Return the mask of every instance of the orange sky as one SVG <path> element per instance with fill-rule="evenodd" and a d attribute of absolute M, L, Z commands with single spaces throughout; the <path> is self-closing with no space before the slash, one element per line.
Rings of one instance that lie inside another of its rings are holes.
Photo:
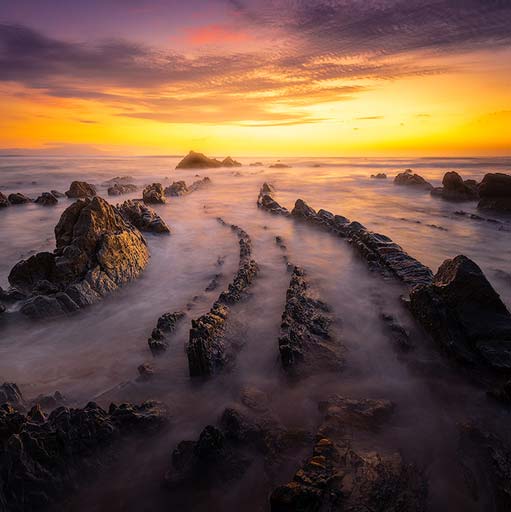
<path fill-rule="evenodd" d="M 91 2 L 87 13 L 67 12 L 68 21 L 35 16 L 31 11 L 0 10 L 0 68 L 7 71 L 0 80 L 0 147 L 3 151 L 66 146 L 84 153 L 96 150 L 120 154 L 180 154 L 192 149 L 214 154 L 255 155 L 411 155 L 416 156 L 511 155 L 511 8 L 494 12 L 475 0 L 453 11 L 452 2 L 435 2 L 434 8 L 423 10 L 427 2 L 410 2 L 410 12 L 400 12 L 394 2 L 382 0 L 378 15 L 365 10 L 363 2 L 316 2 L 323 9 L 307 10 L 302 3 L 289 2 L 285 21 L 280 21 L 271 9 L 280 2 L 226 2 L 214 1 L 206 19 L 182 7 L 165 25 L 167 3 L 147 3 L 147 10 L 124 11 L 121 24 L 96 23 L 92 34 L 87 24 L 95 9 L 105 9 L 105 3 Z M 74 25 L 80 37 L 69 37 L 69 24 Z M 33 9 L 42 9 L 44 1 L 32 4 Z M 111 2 L 111 9 L 119 9 L 119 3 Z"/>

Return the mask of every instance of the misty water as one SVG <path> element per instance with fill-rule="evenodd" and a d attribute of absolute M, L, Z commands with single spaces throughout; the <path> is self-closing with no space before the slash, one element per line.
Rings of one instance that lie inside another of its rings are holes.
<path fill-rule="evenodd" d="M 475 419 L 483 422 L 508 438 L 510 413 L 487 399 L 484 389 L 473 384 L 467 374 L 453 365 L 417 327 L 399 299 L 407 291 L 401 284 L 372 273 L 344 240 L 287 218 L 274 216 L 256 208 L 257 192 L 264 181 L 274 184 L 278 202 L 289 209 L 299 197 L 316 209 L 323 208 L 360 222 L 370 229 L 387 235 L 434 272 L 445 259 L 464 253 L 480 266 L 507 306 L 511 308 L 511 217 L 487 215 L 501 223 L 488 222 L 454 214 L 457 209 L 476 214 L 476 202 L 452 203 L 430 196 L 429 192 L 394 186 L 392 178 L 409 166 L 436 186 L 447 170 L 458 170 L 464 179 L 481 179 L 486 172 L 510 172 L 511 161 L 475 159 L 284 159 L 291 169 L 271 169 L 268 165 L 276 160 L 239 158 L 244 163 L 261 160 L 263 167 L 174 171 L 178 158 L 17 158 L 0 158 L 0 189 L 4 194 L 18 191 L 33 197 L 53 188 L 64 192 L 75 178 L 95 184 L 103 197 L 113 203 L 140 196 L 140 192 L 116 198 L 107 197 L 105 180 L 128 174 L 136 185 L 184 180 L 188 183 L 208 175 L 212 184 L 189 195 L 170 199 L 154 208 L 171 228 L 171 236 L 144 235 L 150 248 L 151 260 L 140 278 L 97 304 L 69 317 L 35 323 L 10 314 L 0 318 L 0 381 L 16 382 L 26 397 L 60 390 L 73 406 L 83 406 L 91 399 L 106 407 L 112 401 L 162 400 L 171 410 L 171 429 L 159 436 L 127 444 L 117 463 L 54 510 L 241 510 L 254 511 L 267 510 L 267 496 L 273 486 L 289 481 L 307 451 L 296 454 L 296 460 L 270 483 L 257 464 L 238 482 L 222 493 L 173 493 L 160 487 L 173 449 L 181 439 L 196 439 L 205 425 L 215 423 L 225 407 L 239 402 L 243 390 L 255 388 L 269 393 L 272 412 L 287 426 L 314 430 L 319 420 L 317 401 L 333 393 L 356 398 L 387 398 L 396 403 L 395 413 L 381 431 L 361 439 L 367 449 L 397 452 L 423 469 L 429 482 L 429 510 L 492 511 L 493 503 L 483 492 L 476 503 L 470 496 L 457 458 L 458 422 Z M 290 277 L 274 238 L 283 237 L 290 260 L 304 268 L 320 297 L 330 305 L 335 316 L 335 332 L 346 348 L 346 366 L 342 372 L 322 374 L 291 383 L 282 373 L 278 351 L 279 327 Z M 237 270 L 239 249 L 235 233 L 215 220 L 220 217 L 243 228 L 250 235 L 260 272 L 246 299 L 232 307 L 228 337 L 241 344 L 233 369 L 206 381 L 190 380 L 185 349 L 191 320 L 206 312 Z M 5 287 L 11 266 L 35 252 L 54 249 L 54 226 L 72 200 L 63 198 L 55 208 L 33 204 L 14 206 L 0 210 L 0 286 Z M 146 341 L 160 314 L 185 309 L 187 317 L 172 338 L 168 352 L 153 360 Z M 410 332 L 416 349 L 405 356 L 396 353 L 379 318 L 382 311 L 393 314 Z M 137 382 L 137 367 L 148 360 L 154 364 L 157 375 L 149 382 Z M 204 291 L 213 277 L 221 273 L 219 290 Z M 387 172 L 388 180 L 369 179 L 376 172 Z"/>

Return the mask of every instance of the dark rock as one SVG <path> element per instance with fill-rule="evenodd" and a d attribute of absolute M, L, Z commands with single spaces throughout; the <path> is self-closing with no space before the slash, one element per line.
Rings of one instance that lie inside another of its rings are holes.
<path fill-rule="evenodd" d="M 108 188 L 108 195 L 111 196 L 115 196 L 122 195 L 135 192 L 138 190 L 137 186 L 133 184 L 123 184 L 115 183 L 114 185 Z"/>
<path fill-rule="evenodd" d="M 459 201 L 476 200 L 479 196 L 477 184 L 474 180 L 468 180 L 464 181 L 460 175 L 456 172 L 452 171 L 445 174 L 442 181 L 443 187 L 435 188 L 431 190 L 431 194 L 447 200 Z"/>
<path fill-rule="evenodd" d="M 270 164 L 269 168 L 275 168 L 279 169 L 286 168 L 290 168 L 292 167 L 283 163 L 276 163 L 271 165 Z"/>
<path fill-rule="evenodd" d="M 37 405 L 25 417 L 8 405 L 0 406 L 0 461 L 0 502 L 6 510 L 17 512 L 36 510 L 54 503 L 91 477 L 108 462 L 118 442 L 130 434 L 153 434 L 168 423 L 166 409 L 159 402 L 146 402 L 139 406 L 129 404 L 111 405 L 108 412 L 91 401 L 84 409 L 57 408 L 47 418 Z"/>
<path fill-rule="evenodd" d="M 146 362 L 138 366 L 137 371 L 138 369 L 139 375 L 139 380 L 144 381 L 151 379 L 154 375 L 155 371 L 154 372 L 154 367 L 149 363 Z"/>
<path fill-rule="evenodd" d="M 57 248 L 53 253 L 43 252 L 21 261 L 14 266 L 9 275 L 9 281 L 13 288 L 29 296 L 21 308 L 22 312 L 35 318 L 62 314 L 96 302 L 105 295 L 139 276 L 148 261 L 149 254 L 145 240 L 137 229 L 127 224 L 115 208 L 99 197 L 95 197 L 91 200 L 80 200 L 74 203 L 64 211 L 55 229 L 55 235 Z"/>
<path fill-rule="evenodd" d="M 407 169 L 406 171 L 397 175 L 394 180 L 394 184 L 407 186 L 418 187 L 430 190 L 433 188 L 432 185 L 419 175 L 413 173 L 412 169 Z"/>
<path fill-rule="evenodd" d="M 126 221 L 130 223 L 138 229 L 145 232 L 159 233 L 170 233 L 170 229 L 163 219 L 151 207 L 146 205 L 141 200 L 128 200 L 117 206 L 118 211 Z"/>
<path fill-rule="evenodd" d="M 178 311 L 179 312 L 166 313 L 159 317 L 156 328 L 152 332 L 151 336 L 148 340 L 148 344 L 153 356 L 161 355 L 168 347 L 167 336 L 174 332 L 179 322 L 186 316 L 184 312 Z"/>
<path fill-rule="evenodd" d="M 388 335 L 396 349 L 402 352 L 407 352 L 414 348 L 410 338 L 409 334 L 403 326 L 399 324 L 393 316 L 389 314 L 383 313 L 380 316 L 385 325 L 385 328 Z"/>
<path fill-rule="evenodd" d="M 295 266 L 286 295 L 286 304 L 282 317 L 279 340 L 278 339 L 281 362 L 284 370 L 293 374 L 308 374 L 328 370 L 336 371 L 342 368 L 344 361 L 342 353 L 343 348 L 339 341 L 331 338 L 330 331 L 331 318 L 328 314 L 328 307 L 320 301 L 315 299 L 310 295 L 309 288 L 302 269 Z"/>
<path fill-rule="evenodd" d="M 39 394 L 35 399 L 31 400 L 31 404 L 39 406 L 42 410 L 50 411 L 58 407 L 66 405 L 67 401 L 65 397 L 57 390 L 53 395 L 47 395 Z"/>
<path fill-rule="evenodd" d="M 56 190 L 52 190 L 50 191 L 53 196 L 57 198 L 63 198 L 67 196 L 63 193 Z"/>
<path fill-rule="evenodd" d="M 288 210 L 280 205 L 273 197 L 274 189 L 273 185 L 265 182 L 261 187 L 257 201 L 257 206 L 271 213 L 289 216 L 290 214 Z"/>
<path fill-rule="evenodd" d="M 387 179 L 387 175 L 384 173 L 378 173 L 376 174 L 371 176 L 372 179 Z"/>
<path fill-rule="evenodd" d="M 33 202 L 32 201 L 32 199 L 21 193 L 11 193 L 13 194 L 9 194 L 8 199 L 9 203 L 13 205 L 25 204 Z"/>
<path fill-rule="evenodd" d="M 57 204 L 58 200 L 53 194 L 48 192 L 43 192 L 35 201 L 36 203 L 41 204 L 44 206 L 52 206 Z"/>
<path fill-rule="evenodd" d="M 241 163 L 233 159 L 229 156 L 227 156 L 222 162 L 222 167 L 241 167 L 242 165 Z"/>
<path fill-rule="evenodd" d="M 0 314 L 5 313 L 6 309 L 6 306 L 2 304 L 0 304 Z"/>
<path fill-rule="evenodd" d="M 162 204 L 166 203 L 166 199 L 165 194 L 163 187 L 160 183 L 154 183 L 145 187 L 143 191 L 143 199 L 144 203 L 149 204 Z"/>
<path fill-rule="evenodd" d="M 479 186 L 479 192 L 480 200 L 478 206 L 479 209 L 489 209 L 506 212 L 511 212 L 511 175 L 500 173 L 490 173 L 485 175 Z"/>
<path fill-rule="evenodd" d="M 446 260 L 440 267 L 431 284 L 417 287 L 410 294 L 412 312 L 416 318 L 438 343 L 457 359 L 466 363 L 489 366 L 496 369 L 511 370 L 511 316 L 508 310 L 479 267 L 471 260 L 464 256 L 458 256 L 451 260 Z"/>
<path fill-rule="evenodd" d="M 201 153 L 191 151 L 177 164 L 176 169 L 198 169 L 241 166 L 241 164 L 230 157 L 226 157 L 223 161 L 208 157 Z"/>
<path fill-rule="evenodd" d="M 13 383 L 4 382 L 0 387 L 0 405 L 6 404 L 6 403 L 10 405 L 14 408 L 23 410 L 25 407 L 25 402 L 23 398 L 22 394 L 17 385 Z"/>
<path fill-rule="evenodd" d="M 69 190 L 65 193 L 68 198 L 91 198 L 97 195 L 96 187 L 92 185 L 85 182 L 77 181 L 73 181 L 70 186 Z"/>
<path fill-rule="evenodd" d="M 8 199 L 1 191 L 0 193 L 0 208 L 9 206 L 10 204 Z"/>
<path fill-rule="evenodd" d="M 165 188 L 165 194 L 171 196 L 181 196 L 186 194 L 189 192 L 187 187 L 185 181 L 176 181 L 178 182 L 173 182 L 171 186 Z"/>

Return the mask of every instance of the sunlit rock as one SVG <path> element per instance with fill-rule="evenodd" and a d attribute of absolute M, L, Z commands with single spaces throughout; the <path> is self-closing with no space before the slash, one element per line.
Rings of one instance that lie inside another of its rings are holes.
<path fill-rule="evenodd" d="M 119 212 L 123 218 L 141 231 L 150 232 L 159 234 L 164 233 L 170 233 L 170 229 L 163 219 L 149 206 L 138 200 L 128 200 L 117 206 Z"/>
<path fill-rule="evenodd" d="M 143 191 L 143 201 L 147 204 L 162 204 L 166 203 L 166 199 L 165 194 L 163 187 L 160 183 L 153 183 L 153 184 L 146 186 Z"/>
<path fill-rule="evenodd" d="M 65 192 L 66 196 L 69 198 L 90 198 L 94 197 L 97 193 L 95 186 L 85 182 L 77 181 L 73 181 L 70 186 L 69 190 Z"/>

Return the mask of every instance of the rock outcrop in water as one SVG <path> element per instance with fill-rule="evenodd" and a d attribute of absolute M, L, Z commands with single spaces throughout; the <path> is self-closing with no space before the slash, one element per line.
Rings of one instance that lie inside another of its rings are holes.
<path fill-rule="evenodd" d="M 91 402 L 82 409 L 71 409 L 59 407 L 46 416 L 39 406 L 35 406 L 25 415 L 9 404 L 0 405 L 0 509 L 15 512 L 28 512 L 41 509 L 57 501 L 92 477 L 110 461 L 120 441 L 130 435 L 151 435 L 162 429 L 168 422 L 167 413 L 163 405 L 157 402 L 146 402 L 139 406 L 129 404 L 111 405 L 107 412 L 95 403 Z"/>
<path fill-rule="evenodd" d="M 343 347 L 338 340 L 332 339 L 330 332 L 331 319 L 328 306 L 324 303 L 312 297 L 304 271 L 295 266 L 286 295 L 286 304 L 282 317 L 279 340 L 279 349 L 282 366 L 287 373 L 294 375 L 308 374 L 317 372 L 341 370 L 344 362 L 342 353 Z"/>
<path fill-rule="evenodd" d="M 164 314 L 157 320 L 157 325 L 152 331 L 151 336 L 148 340 L 148 345 L 154 357 L 155 356 L 159 355 L 167 350 L 168 346 L 167 337 L 174 332 L 178 324 L 187 315 L 180 311 Z"/>
<path fill-rule="evenodd" d="M 65 192 L 66 196 L 69 198 L 91 198 L 97 195 L 96 187 L 92 185 L 85 182 L 77 181 L 73 181 L 70 186 L 69 190 Z"/>
<path fill-rule="evenodd" d="M 117 206 L 118 211 L 126 221 L 130 223 L 138 229 L 142 231 L 160 234 L 165 233 L 170 234 L 170 229 L 163 219 L 150 207 L 146 205 L 140 200 L 128 200 Z"/>
<path fill-rule="evenodd" d="M 353 433 L 362 430 L 376 430 L 385 421 L 392 411 L 392 404 L 384 400 L 352 400 L 341 397 L 333 397 L 319 405 L 326 417 L 317 433 L 312 455 L 295 474 L 293 480 L 287 484 L 277 487 L 270 495 L 271 512 L 283 512 L 352 511 L 356 512 L 375 511 L 381 512 L 396 511 L 420 512 L 426 510 L 427 487 L 422 473 L 413 466 L 405 463 L 399 454 L 385 454 L 356 448 Z"/>
<path fill-rule="evenodd" d="M 52 193 L 48 192 L 43 192 L 35 201 L 35 203 L 40 204 L 44 206 L 53 206 L 57 204 L 58 203 L 58 199 Z"/>
<path fill-rule="evenodd" d="M 274 198 L 273 195 L 275 191 L 274 187 L 270 184 L 265 182 L 260 188 L 259 195 L 257 201 L 257 206 L 271 213 L 287 216 L 291 213 L 285 208 L 280 205 Z"/>
<path fill-rule="evenodd" d="M 387 179 L 387 175 L 384 173 L 378 173 L 376 174 L 372 174 L 370 177 L 373 179 Z"/>
<path fill-rule="evenodd" d="M 502 173 L 490 173 L 485 175 L 479 186 L 479 192 L 480 200 L 478 206 L 479 209 L 487 209 L 505 212 L 511 212 L 511 175 L 507 175 Z"/>
<path fill-rule="evenodd" d="M 477 182 L 474 180 L 463 180 L 461 176 L 455 171 L 451 171 L 444 175 L 442 183 L 443 187 L 435 188 L 431 190 L 431 195 L 443 198 L 444 199 L 454 201 L 461 201 L 476 200 L 479 196 Z"/>
<path fill-rule="evenodd" d="M 230 311 L 229 305 L 239 302 L 257 275 L 258 269 L 257 263 L 251 257 L 251 240 L 247 233 L 237 225 L 230 225 L 231 229 L 237 234 L 240 248 L 240 256 L 238 269 L 227 290 L 223 291 L 208 313 L 192 321 L 192 326 L 187 347 L 190 376 L 209 376 L 219 372 L 232 357 L 224 342 L 225 324 Z M 227 225 L 223 220 L 219 220 L 223 225 Z"/>
<path fill-rule="evenodd" d="M 460 255 L 451 260 L 446 260 L 440 267 L 431 284 L 414 288 L 410 294 L 411 308 L 415 317 L 439 344 L 449 353 L 461 361 L 473 365 L 488 366 L 495 369 L 511 371 L 511 315 L 479 267 L 467 257 Z"/>
<path fill-rule="evenodd" d="M 165 193 L 163 187 L 160 183 L 153 183 L 153 184 L 146 186 L 143 191 L 143 201 L 147 204 L 165 204 L 166 200 Z"/>
<path fill-rule="evenodd" d="M 136 192 L 138 188 L 137 187 L 136 185 L 127 183 L 125 184 L 115 183 L 113 186 L 109 187 L 107 192 L 109 196 L 117 196 L 126 194 Z"/>
<path fill-rule="evenodd" d="M 16 205 L 25 204 L 33 202 L 33 200 L 27 196 L 21 193 L 12 193 L 8 195 L 8 200 L 11 205 Z"/>
<path fill-rule="evenodd" d="M 126 223 L 115 208 L 99 197 L 91 199 L 81 200 L 74 203 L 64 211 L 55 229 L 56 249 L 53 253 L 42 252 L 21 261 L 14 266 L 9 275 L 9 282 L 14 289 L 28 296 L 21 306 L 21 312 L 35 319 L 51 317 L 75 311 L 80 308 L 98 301 L 104 296 L 126 283 L 138 277 L 147 263 L 149 254 L 145 240 L 137 229 Z"/>
<path fill-rule="evenodd" d="M 201 153 L 191 151 L 177 164 L 176 169 L 204 169 L 208 168 L 231 167 L 238 167 L 242 165 L 228 156 L 222 161 L 214 158 L 210 158 Z"/>
<path fill-rule="evenodd" d="M 1 192 L 0 193 L 0 208 L 9 206 L 10 204 L 7 197 Z"/>
<path fill-rule="evenodd" d="M 430 190 L 434 187 L 422 177 L 420 175 L 416 174 L 410 169 L 406 169 L 403 173 L 399 173 L 395 178 L 393 183 L 397 185 L 408 186 Z"/>
<path fill-rule="evenodd" d="M 165 194 L 169 196 L 181 196 L 186 195 L 195 191 L 211 183 L 210 177 L 205 177 L 201 179 L 194 182 L 188 187 L 184 181 L 180 181 L 174 182 L 170 186 L 165 188 Z"/>

